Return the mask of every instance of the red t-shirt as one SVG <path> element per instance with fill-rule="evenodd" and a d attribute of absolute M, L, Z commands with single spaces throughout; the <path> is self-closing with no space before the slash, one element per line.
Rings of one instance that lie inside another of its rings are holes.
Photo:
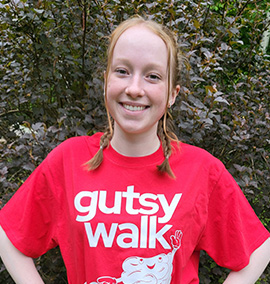
<path fill-rule="evenodd" d="M 53 150 L 43 162 L 32 174 L 0 212 L 0 223 L 11 241 L 23 254 L 34 258 L 40 256 L 55 246 L 59 245 L 67 270 L 69 284 L 118 283 L 122 284 L 141 283 L 160 283 L 188 284 L 199 283 L 198 276 L 199 252 L 204 250 L 220 265 L 233 270 L 240 270 L 248 264 L 251 253 L 269 237 L 269 233 L 260 222 L 236 183 L 221 162 L 202 149 L 182 143 L 179 148 L 174 144 L 175 150 L 169 161 L 176 177 L 175 181 L 167 175 L 159 173 L 156 166 L 164 160 L 162 148 L 151 155 L 143 157 L 126 157 L 119 154 L 111 147 L 104 149 L 104 159 L 100 167 L 93 171 L 87 171 L 83 165 L 98 151 L 101 133 L 88 137 L 78 137 L 69 139 Z"/>

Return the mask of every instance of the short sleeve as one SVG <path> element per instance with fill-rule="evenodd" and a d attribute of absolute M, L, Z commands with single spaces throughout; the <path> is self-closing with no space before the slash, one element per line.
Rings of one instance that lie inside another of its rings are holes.
<path fill-rule="evenodd" d="M 15 247 L 27 256 L 35 258 L 43 254 L 50 249 L 57 246 L 56 231 L 58 217 L 55 208 L 57 208 L 57 201 L 53 193 L 53 182 L 51 178 L 48 164 L 46 158 L 41 164 L 30 176 L 3 208 L 0 212 L 0 224 Z"/>
<path fill-rule="evenodd" d="M 246 198 L 237 184 L 225 167 L 212 192 L 209 200 L 207 224 L 199 243 L 197 249 L 206 251 L 214 260 L 218 265 L 237 271 L 245 267 L 249 262 L 250 254 L 256 249 L 269 237 L 269 233 L 265 228 L 256 215 Z"/>

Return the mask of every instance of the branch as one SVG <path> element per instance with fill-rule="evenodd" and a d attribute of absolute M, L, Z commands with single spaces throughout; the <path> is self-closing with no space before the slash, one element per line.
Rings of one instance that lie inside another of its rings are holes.
<path fill-rule="evenodd" d="M 244 10 L 246 7 L 251 1 L 249 1 L 251 0 L 247 1 L 240 11 L 239 11 L 235 17 L 235 18 L 231 24 L 230 22 L 229 28 L 228 26 L 227 30 L 231 28 L 236 22 L 242 14 L 244 11 Z M 214 50 L 216 50 L 219 44 L 221 39 L 225 36 L 227 32 L 225 31 L 226 32 L 222 32 L 219 36 L 216 42 L 216 46 L 215 46 Z"/>
<path fill-rule="evenodd" d="M 209 14 L 211 5 L 209 4 L 207 9 L 206 14 L 204 18 L 204 20 L 202 26 L 202 30 L 204 30 L 206 22 L 207 19 Z"/>
<path fill-rule="evenodd" d="M 108 23 L 109 22 L 107 18 L 106 14 L 104 10 L 104 5 L 106 4 L 102 5 L 100 4 L 98 0 L 95 0 L 96 5 L 100 7 L 101 7 L 103 16 L 104 16 L 106 24 L 107 29 L 110 35 L 111 33 L 112 32 L 110 27 Z"/>
<path fill-rule="evenodd" d="M 30 117 L 32 116 L 32 112 L 30 111 L 25 110 L 23 111 L 19 109 L 13 109 L 15 110 L 11 110 L 0 113 L 0 117 L 2 117 L 7 116 L 11 114 L 18 113 L 24 114 Z"/>
<path fill-rule="evenodd" d="M 0 117 L 8 115 L 14 113 L 20 112 L 20 110 L 18 109 L 13 109 L 15 110 L 11 110 L 4 112 L 0 113 Z"/>
<path fill-rule="evenodd" d="M 82 97 L 85 96 L 85 57 L 86 53 L 85 49 L 86 45 L 86 41 L 87 25 L 87 6 L 85 2 L 83 4 L 82 10 L 83 8 L 82 15 L 82 28 L 83 32 L 82 41 L 82 74 L 84 75 L 82 79 L 81 88 L 81 93 Z"/>

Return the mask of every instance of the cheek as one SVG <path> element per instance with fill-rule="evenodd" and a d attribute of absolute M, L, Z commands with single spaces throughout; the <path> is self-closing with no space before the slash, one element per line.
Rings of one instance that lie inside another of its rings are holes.
<path fill-rule="evenodd" d="M 115 98 L 117 91 L 117 86 L 114 84 L 108 84 L 107 89 L 107 100 L 109 101 L 114 98 Z"/>
<path fill-rule="evenodd" d="M 168 97 L 167 93 L 167 89 L 164 87 L 153 87 L 151 91 L 152 100 L 153 100 L 158 104 L 161 106 L 165 106 L 167 102 L 167 97 Z"/>
<path fill-rule="evenodd" d="M 112 106 L 116 103 L 118 95 L 120 90 L 118 85 L 116 84 L 114 84 L 108 83 L 107 90 L 106 98 L 107 102 L 107 106 L 109 109 L 113 107 Z"/>
<path fill-rule="evenodd" d="M 107 99 L 108 101 L 112 100 L 117 99 L 117 97 L 121 94 L 122 94 L 125 89 L 125 87 L 122 82 L 123 81 L 112 78 L 108 80 L 107 91 Z"/>
<path fill-rule="evenodd" d="M 156 98 L 155 103 L 156 109 L 157 111 L 162 113 L 162 114 L 166 111 L 167 99 L 164 95 L 163 97 Z"/>

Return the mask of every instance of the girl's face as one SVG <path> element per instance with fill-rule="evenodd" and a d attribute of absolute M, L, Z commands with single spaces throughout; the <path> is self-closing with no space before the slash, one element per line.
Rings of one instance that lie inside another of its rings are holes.
<path fill-rule="evenodd" d="M 128 135 L 146 134 L 152 136 L 157 134 L 157 125 L 159 120 L 163 115 L 166 109 L 168 82 L 168 72 L 167 67 L 168 53 L 166 45 L 160 37 L 144 26 L 140 25 L 127 29 L 119 38 L 115 46 L 112 58 L 111 67 L 108 74 L 107 81 L 107 106 L 109 111 L 115 122 L 114 128 L 115 132 L 120 131 Z M 173 103 L 177 94 L 176 88 L 170 95 L 169 101 Z"/>

